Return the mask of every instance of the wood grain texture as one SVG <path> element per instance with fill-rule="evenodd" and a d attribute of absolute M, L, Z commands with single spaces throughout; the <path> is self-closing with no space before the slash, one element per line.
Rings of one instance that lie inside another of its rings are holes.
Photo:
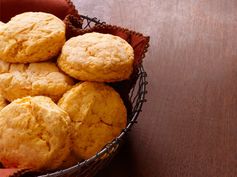
<path fill-rule="evenodd" d="M 127 27 L 151 36 L 151 46 L 145 60 L 144 65 L 149 77 L 148 93 L 147 97 L 148 101 L 143 107 L 143 111 L 139 118 L 139 122 L 130 134 L 126 145 L 110 166 L 96 177 L 199 177 L 237 177 L 237 171 L 237 0 L 231 0 L 146 0 L 121 0 L 117 1 L 101 0 L 73 0 L 81 13 L 95 16 L 109 23 Z"/>

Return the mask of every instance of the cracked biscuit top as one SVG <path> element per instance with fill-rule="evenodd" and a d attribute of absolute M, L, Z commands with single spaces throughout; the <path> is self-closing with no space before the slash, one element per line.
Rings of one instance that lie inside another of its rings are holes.
<path fill-rule="evenodd" d="M 68 113 L 71 119 L 73 128 L 72 131 L 73 150 L 76 155 L 80 158 L 85 159 L 89 158 L 94 155 L 102 149 L 106 144 L 110 142 L 121 133 L 122 129 L 126 127 L 127 117 L 126 109 L 124 105 L 122 100 L 117 92 L 111 87 L 101 83 L 88 82 L 84 82 L 76 85 L 70 90 L 64 94 L 62 98 L 59 101 L 58 105 Z"/>
<path fill-rule="evenodd" d="M 57 55 L 60 51 L 62 47 L 65 42 L 65 24 L 60 19 L 55 16 L 51 14 L 40 12 L 27 12 L 18 15 L 14 17 L 0 29 L 0 58 L 5 61 L 13 63 L 25 63 L 34 62 L 45 61 Z"/>
<path fill-rule="evenodd" d="M 38 96 L 34 97 L 24 97 L 24 98 L 15 100 L 0 111 L 0 135 L 1 139 L 0 144 L 0 161 L 4 166 L 6 168 L 18 168 L 38 170 L 53 169 L 58 168 L 69 154 L 70 148 L 70 140 L 69 133 L 70 119 L 67 113 L 58 107 L 50 98 L 42 96 Z"/>
<path fill-rule="evenodd" d="M 93 32 L 94 33 L 88 33 L 75 37 L 68 40 L 63 47 L 62 52 L 58 60 L 58 64 L 61 69 L 68 74 L 73 77 L 79 80 L 86 81 L 108 82 L 112 82 L 124 80 L 129 79 L 133 69 L 134 53 L 133 48 L 123 39 L 117 36 L 109 34 L 105 34 Z"/>
<path fill-rule="evenodd" d="M 27 64 L 10 64 L 6 62 L 0 61 L 0 89 L 2 92 L 3 97 L 9 101 L 13 101 L 13 100 L 27 96 L 33 96 L 42 95 L 51 97 L 55 101 L 61 98 L 61 97 L 66 91 L 72 87 L 74 81 L 70 77 L 59 71 L 58 67 L 54 63 L 50 62 L 35 63 Z"/>

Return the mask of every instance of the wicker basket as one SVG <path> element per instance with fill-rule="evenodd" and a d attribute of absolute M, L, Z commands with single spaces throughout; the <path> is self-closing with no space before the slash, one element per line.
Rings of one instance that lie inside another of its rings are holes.
<path fill-rule="evenodd" d="M 125 129 L 121 133 L 118 137 L 108 144 L 99 152 L 94 156 L 69 168 L 62 170 L 54 172 L 41 173 L 31 172 L 27 172 L 23 175 L 19 175 L 21 176 L 28 177 L 32 176 L 45 177 L 93 177 L 98 171 L 106 166 L 112 159 L 116 154 L 121 146 L 126 136 L 133 126 L 137 121 L 138 116 L 141 111 L 142 106 L 145 101 L 145 96 L 147 92 L 146 89 L 147 82 L 146 79 L 147 75 L 141 63 L 138 65 L 136 65 L 136 73 L 135 71 L 132 78 L 129 82 L 129 86 L 125 94 L 121 92 L 121 86 L 124 88 L 123 85 L 124 84 L 128 85 L 127 81 L 114 84 L 111 84 L 120 94 L 122 97 L 128 110 L 128 123 Z M 91 29 L 93 26 L 98 25 L 105 24 L 104 22 L 100 22 L 97 18 L 90 18 L 86 16 L 81 15 L 81 20 L 85 22 L 80 27 L 80 23 L 76 20 L 74 25 L 83 30 Z M 143 58 L 148 47 L 148 43 L 143 52 Z"/>

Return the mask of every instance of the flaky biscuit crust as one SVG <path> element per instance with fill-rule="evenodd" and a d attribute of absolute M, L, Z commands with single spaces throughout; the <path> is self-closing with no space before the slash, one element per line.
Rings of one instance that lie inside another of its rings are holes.
<path fill-rule="evenodd" d="M 79 80 L 86 81 L 109 82 L 119 81 L 129 79 L 133 69 L 134 53 L 133 49 L 126 41 L 119 37 L 109 34 L 103 34 L 94 32 L 92 33 L 87 33 L 83 35 L 71 38 L 67 41 L 63 47 L 62 52 L 58 60 L 58 64 L 61 69 L 68 74 L 73 77 Z"/>
<path fill-rule="evenodd" d="M 35 97 L 25 97 L 21 99 L 18 99 L 11 103 L 0 111 L 0 135 L 1 139 L 0 144 L 0 160 L 6 168 L 21 168 L 37 170 L 54 169 L 60 166 L 67 156 L 68 156 L 70 148 L 70 140 L 69 133 L 70 119 L 67 113 L 58 107 L 50 98 L 41 96 Z"/>
<path fill-rule="evenodd" d="M 40 95 L 47 96 L 51 97 L 55 102 L 68 90 L 72 87 L 73 81 L 70 77 L 59 71 L 58 67 L 54 63 L 50 62 L 35 63 L 27 64 L 10 64 L 6 62 L 0 61 L 0 87 L 2 94 L 8 101 L 12 101 L 18 98 L 21 98 L 27 96 L 35 96 Z"/>
<path fill-rule="evenodd" d="M 25 63 L 34 62 L 45 61 L 57 55 L 60 51 L 62 47 L 65 42 L 65 25 L 60 19 L 55 16 L 51 14 L 40 12 L 26 12 L 13 17 L 10 21 L 0 28 L 0 58 L 5 61 L 13 63 Z"/>
<path fill-rule="evenodd" d="M 73 150 L 78 157 L 84 159 L 89 158 L 94 155 L 98 152 L 108 143 L 120 134 L 122 130 L 126 125 L 127 120 L 127 116 L 126 109 L 124 105 L 122 100 L 117 92 L 111 87 L 101 83 L 88 82 L 84 82 L 78 84 L 71 89 L 63 95 L 58 104 L 58 105 L 68 113 L 71 119 L 73 128 L 72 131 Z"/>

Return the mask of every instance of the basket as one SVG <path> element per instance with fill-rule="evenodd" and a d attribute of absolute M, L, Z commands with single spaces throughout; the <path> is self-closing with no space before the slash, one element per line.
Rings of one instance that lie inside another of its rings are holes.
<path fill-rule="evenodd" d="M 147 82 L 146 79 L 147 75 L 141 63 L 140 63 L 135 73 L 132 78 L 133 81 L 130 80 L 130 87 L 127 93 L 127 97 L 120 92 L 120 94 L 123 99 L 128 110 L 128 122 L 126 127 L 121 133 L 121 134 L 103 148 L 102 150 L 92 157 L 71 167 L 66 169 L 48 173 L 41 174 L 32 172 L 25 173 L 23 176 L 26 177 L 32 176 L 45 177 L 91 177 L 95 176 L 98 171 L 107 166 L 112 159 L 116 154 L 123 143 L 126 136 L 137 121 L 138 116 L 141 111 L 142 106 L 145 101 L 145 96 L 147 92 L 146 89 Z M 87 16 L 80 15 L 80 19 L 84 21 L 83 27 L 76 21 L 74 21 L 78 24 L 74 25 L 84 29 L 89 29 L 96 25 L 101 24 L 106 24 L 95 18 L 91 18 Z M 120 90 L 115 83 L 111 85 L 118 91 Z M 148 43 L 147 46 L 145 50 L 148 48 Z M 117 84 L 119 85 L 125 82 Z"/>

